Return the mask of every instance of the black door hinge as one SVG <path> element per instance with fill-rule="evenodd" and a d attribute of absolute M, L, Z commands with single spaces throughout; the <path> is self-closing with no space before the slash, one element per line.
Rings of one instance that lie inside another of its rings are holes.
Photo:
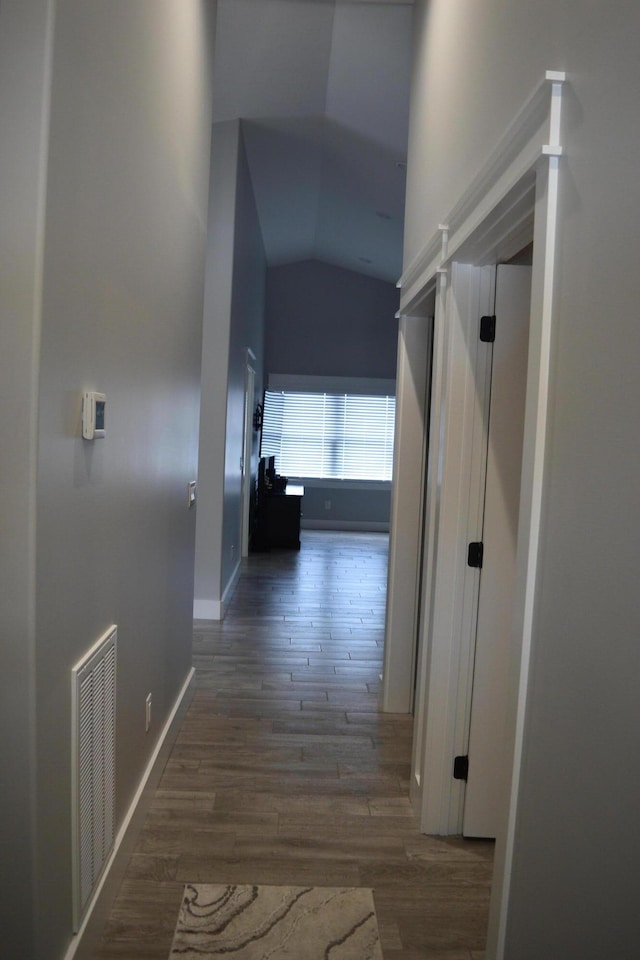
<path fill-rule="evenodd" d="M 470 542 L 468 548 L 468 557 L 467 562 L 469 567 L 482 568 L 483 562 L 483 542 Z"/>
<path fill-rule="evenodd" d="M 468 755 L 463 756 L 457 756 L 454 758 L 453 775 L 454 779 L 468 781 L 469 759 Z"/>
<path fill-rule="evenodd" d="M 496 325 L 496 315 L 487 315 L 480 318 L 480 340 L 483 342 L 489 342 L 491 343 L 495 341 Z"/>

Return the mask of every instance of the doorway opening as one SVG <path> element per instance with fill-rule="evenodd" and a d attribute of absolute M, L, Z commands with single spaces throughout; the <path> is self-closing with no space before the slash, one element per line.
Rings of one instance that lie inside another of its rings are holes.
<path fill-rule="evenodd" d="M 480 563 L 479 567 L 467 567 L 477 582 L 477 608 L 475 612 L 475 640 L 472 653 L 469 730 L 463 764 L 465 779 L 462 832 L 465 837 L 495 838 L 500 828 L 501 813 L 505 800 L 507 775 L 504 738 L 509 684 L 508 674 L 514 599 L 528 349 L 531 279 L 531 267 L 499 265 L 496 270 L 493 321 L 478 332 L 490 355 L 488 396 L 484 414 L 486 443 L 480 477 L 481 491 L 481 524 L 476 555 L 467 559 Z"/>
<path fill-rule="evenodd" d="M 560 155 L 560 108 L 563 73 L 548 72 L 496 147 L 496 151 L 451 212 L 450 218 L 402 277 L 401 315 L 410 315 L 429 285 L 436 284 L 429 454 L 425 513 L 428 535 L 424 546 L 423 609 L 411 792 L 423 832 L 444 835 L 463 832 L 466 781 L 454 778 L 456 759 L 468 752 L 480 577 L 478 568 L 468 568 L 470 543 L 481 543 L 485 504 L 482 465 L 488 461 L 486 404 L 490 395 L 491 368 L 478 345 L 477 327 L 480 317 L 492 314 L 496 263 L 506 262 L 533 242 L 524 415 L 509 650 L 504 787 L 497 836 L 488 956 L 502 957 L 522 755 L 541 514 L 548 401 Z"/>
<path fill-rule="evenodd" d="M 394 456 L 385 635 L 385 656 L 382 680 L 382 710 L 391 713 L 414 713 L 422 601 L 423 550 L 427 483 L 426 474 L 432 381 L 435 287 L 431 286 L 414 306 L 412 314 L 401 318 L 399 330 L 396 387 L 396 426 Z"/>

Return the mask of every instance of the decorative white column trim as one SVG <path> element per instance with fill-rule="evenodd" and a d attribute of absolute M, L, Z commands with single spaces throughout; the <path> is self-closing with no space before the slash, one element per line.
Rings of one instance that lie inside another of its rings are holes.
<path fill-rule="evenodd" d="M 560 141 L 560 119 L 562 88 L 567 76 L 561 71 L 547 71 L 500 139 L 488 160 L 478 172 L 447 218 L 446 227 L 442 225 L 404 272 L 397 284 L 401 291 L 400 314 L 411 313 L 415 299 L 420 296 L 425 284 L 433 277 L 444 260 L 453 259 L 456 253 L 485 219 L 536 164 L 542 155 L 560 156 L 562 152 Z M 444 230 L 447 238 L 447 252 L 442 251 Z"/>
<path fill-rule="evenodd" d="M 506 833 L 497 846 L 489 930 L 488 957 L 504 960 L 506 929 L 524 747 L 524 736 L 537 580 L 547 426 L 558 214 L 559 156 L 553 155 L 549 157 L 548 169 L 541 173 L 537 187 L 532 289 L 530 351 L 524 435 L 520 519 L 518 534 L 518 563 L 513 632 L 521 638 L 520 661 L 514 664 L 513 685 L 515 689 L 513 712 L 509 718 L 509 727 L 513 730 L 512 753 L 513 758 Z"/>
<path fill-rule="evenodd" d="M 496 850 L 487 957 L 504 960 L 506 926 L 518 808 L 530 658 L 537 581 L 547 427 L 560 164 L 563 153 L 561 138 L 561 112 L 564 72 L 548 71 L 502 136 L 492 154 L 442 224 L 401 278 L 400 316 L 411 314 L 434 284 L 445 288 L 456 263 L 479 265 L 496 263 L 495 252 L 524 238 L 534 238 L 530 337 L 514 621 L 515 652 L 512 673 L 512 711 L 509 722 L 512 776 L 508 819 Z M 455 458 L 463 428 L 458 426 L 438 437 L 439 415 L 448 431 L 459 412 L 450 402 L 447 360 L 452 334 L 452 308 L 441 295 L 436 310 L 431 432 L 426 509 L 428 531 L 424 548 L 423 617 L 411 790 L 412 800 L 420 812 L 423 832 L 451 833 L 460 827 L 461 800 L 450 770 L 452 748 L 460 738 L 462 712 L 465 708 L 466 676 L 455 661 L 456 650 L 446 645 L 459 634 L 457 622 L 465 611 L 452 612 L 451 605 L 462 603 L 463 592 L 458 584 L 454 599 L 438 587 L 444 575 L 459 577 L 453 535 L 465 518 L 469 505 L 450 491 L 443 497 L 437 474 L 445 468 L 449 450 Z"/>

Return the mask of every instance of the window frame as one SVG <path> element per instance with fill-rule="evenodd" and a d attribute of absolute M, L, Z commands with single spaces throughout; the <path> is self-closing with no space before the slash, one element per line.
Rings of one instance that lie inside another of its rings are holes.
<path fill-rule="evenodd" d="M 330 484 L 368 486 L 375 485 L 387 489 L 392 482 L 395 435 L 395 382 L 390 380 L 336 382 L 337 377 L 324 384 L 319 377 L 302 390 L 300 383 L 274 385 L 271 378 L 264 395 L 261 443 L 261 456 L 275 455 L 278 472 L 313 485 Z M 307 405 L 307 416 L 315 415 L 319 436 L 304 437 L 299 430 L 287 431 L 284 426 L 287 402 L 290 410 L 297 405 L 302 409 Z M 291 463 L 283 449 L 283 442 L 291 447 L 296 444 L 296 437 L 301 443 L 308 442 L 308 457 Z M 366 456 L 359 458 L 354 453 L 358 446 L 369 450 L 378 447 L 380 465 L 371 469 Z M 367 439 L 367 430 L 378 407 L 378 437 Z M 370 409 L 362 412 L 362 400 L 371 400 Z M 309 461 L 314 459 L 313 442 L 321 448 L 315 451 L 315 462 L 310 466 Z M 279 412 L 276 406 L 278 396 L 283 398 Z M 363 475 L 357 476 L 359 464 Z"/>

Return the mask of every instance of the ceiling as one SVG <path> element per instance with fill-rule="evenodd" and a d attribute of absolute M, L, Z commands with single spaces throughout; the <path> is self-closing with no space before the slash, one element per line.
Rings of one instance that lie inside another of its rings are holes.
<path fill-rule="evenodd" d="M 272 266 L 314 258 L 395 283 L 401 273 L 413 2 L 406 0 L 218 0 L 214 77 L 214 122 L 242 118 L 247 154 L 268 262 Z"/>

